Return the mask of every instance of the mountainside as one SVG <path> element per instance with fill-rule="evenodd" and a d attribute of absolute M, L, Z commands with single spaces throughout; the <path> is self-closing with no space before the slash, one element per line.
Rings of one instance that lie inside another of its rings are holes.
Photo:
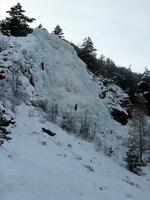
<path fill-rule="evenodd" d="M 4 90 L 1 95 L 4 102 L 10 101 L 13 106 L 21 102 L 32 103 L 34 106 L 39 107 L 45 111 L 50 119 L 60 125 L 64 123 L 73 123 L 74 127 L 70 124 L 71 132 L 80 132 L 81 127 L 85 120 L 89 127 L 89 134 L 95 134 L 91 132 L 101 133 L 110 138 L 112 144 L 112 134 L 118 136 L 126 134 L 127 127 L 122 125 L 113 119 L 111 112 L 112 108 L 116 108 L 127 115 L 128 115 L 126 109 L 121 106 L 122 101 L 129 97 L 120 88 L 115 85 L 109 83 L 104 85 L 103 81 L 93 80 L 93 76 L 88 73 L 84 64 L 77 56 L 76 52 L 70 44 L 60 39 L 56 36 L 45 31 L 37 29 L 34 33 L 26 37 L 17 38 L 13 37 L 9 38 L 2 36 L 1 40 L 7 48 L 1 51 L 1 69 L 6 74 L 6 78 L 2 80 L 4 86 Z M 8 87 L 10 91 L 8 93 Z M 105 98 L 103 97 L 105 93 Z"/>
<path fill-rule="evenodd" d="M 1 127 L 0 131 L 3 144 L 0 147 L 0 163 L 2 163 L 0 169 L 0 196 L 3 196 L 2 200 L 17 199 L 64 199 L 98 199 L 119 200 L 121 199 L 148 200 L 150 183 L 149 182 L 148 167 L 144 169 L 146 176 L 140 177 L 132 174 L 123 168 L 124 163 L 123 159 L 127 148 L 126 144 L 129 130 L 128 120 L 129 116 L 128 107 L 130 103 L 129 97 L 124 91 L 109 80 L 102 77 L 96 78 L 86 69 L 86 65 L 79 59 L 75 50 L 71 45 L 54 34 L 49 34 L 46 30 L 37 29 L 26 37 L 8 37 L 0 34 L 0 115 L 1 113 L 0 123 Z M 41 128 L 57 133 L 54 137 L 48 136 Z M 9 137 L 2 136 L 6 130 Z M 105 156 L 112 156 L 112 159 Z"/>

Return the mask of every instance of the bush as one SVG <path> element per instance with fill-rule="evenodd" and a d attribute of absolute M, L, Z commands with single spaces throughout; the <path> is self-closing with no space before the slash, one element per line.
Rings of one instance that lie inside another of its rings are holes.
<path fill-rule="evenodd" d="M 74 133 L 78 130 L 76 130 L 76 126 L 75 119 L 71 116 L 72 115 L 68 113 L 64 113 L 61 123 L 61 125 L 60 125 L 62 129 L 66 130 L 68 133 Z"/>
<path fill-rule="evenodd" d="M 136 174 L 139 174 L 141 172 L 141 168 L 140 168 L 142 164 L 139 157 L 131 147 L 127 152 L 126 154 L 126 158 L 124 159 L 127 163 L 127 169 L 132 172 Z"/>
<path fill-rule="evenodd" d="M 7 141 L 11 139 L 8 135 L 9 134 L 11 133 L 5 128 L 11 124 L 12 124 L 16 123 L 12 120 L 8 120 L 3 116 L 4 112 L 5 111 L 0 110 L 0 145 L 2 145 L 4 141 L 4 140 L 8 140 Z"/>
<path fill-rule="evenodd" d="M 89 124 L 87 116 L 85 115 L 84 119 L 81 120 L 81 126 L 79 132 L 80 135 L 82 139 L 88 140 L 90 137 L 90 124 Z"/>
<path fill-rule="evenodd" d="M 12 139 L 8 136 L 6 135 L 10 134 L 9 130 L 8 132 L 6 128 L 0 127 L 0 144 L 1 146 L 4 142 L 4 140 L 7 140 L 8 141 Z"/>

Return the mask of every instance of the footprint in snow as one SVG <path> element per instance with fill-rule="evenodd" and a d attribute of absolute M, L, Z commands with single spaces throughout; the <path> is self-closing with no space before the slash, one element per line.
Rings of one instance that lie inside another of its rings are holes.
<path fill-rule="evenodd" d="M 84 166 L 88 171 L 93 172 L 94 172 L 94 170 L 92 166 L 88 165 L 84 165 Z"/>

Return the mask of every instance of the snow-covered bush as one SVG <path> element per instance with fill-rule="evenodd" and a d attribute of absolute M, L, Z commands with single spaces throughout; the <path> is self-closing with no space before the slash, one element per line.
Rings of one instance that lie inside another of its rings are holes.
<path fill-rule="evenodd" d="M 89 120 L 86 114 L 82 120 L 81 118 L 81 126 L 79 131 L 80 137 L 86 140 L 88 140 L 90 137 L 90 125 Z"/>
<path fill-rule="evenodd" d="M 47 113 L 48 111 L 48 116 L 53 123 L 56 123 L 56 120 L 58 116 L 58 104 L 56 103 L 52 103 L 49 107 Z"/>
<path fill-rule="evenodd" d="M 102 149 L 102 141 L 101 136 L 97 136 L 95 139 L 95 147 L 96 151 L 100 152 Z"/>
<path fill-rule="evenodd" d="M 8 41 L 9 41 L 7 37 L 5 36 L 1 36 L 0 39 L 0 52 L 7 49 L 8 45 Z"/>
<path fill-rule="evenodd" d="M 72 115 L 66 112 L 64 113 L 63 114 L 63 115 L 60 126 L 61 126 L 61 128 L 65 130 L 69 133 L 77 133 L 78 131 L 77 130 L 76 123 L 76 119 L 72 116 L 70 116 Z"/>
<path fill-rule="evenodd" d="M 107 142 L 103 139 L 102 138 L 101 136 L 97 136 L 94 141 L 95 145 L 95 147 L 96 151 L 101 152 L 99 151 L 103 151 L 105 155 L 109 156 L 109 157 L 113 155 L 114 153 L 115 155 L 115 153 L 111 145 L 106 143 Z"/>

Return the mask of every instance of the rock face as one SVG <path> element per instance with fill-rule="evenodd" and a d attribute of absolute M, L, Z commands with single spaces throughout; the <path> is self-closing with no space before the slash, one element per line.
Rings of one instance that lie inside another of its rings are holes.
<path fill-rule="evenodd" d="M 128 114 L 123 111 L 120 110 L 116 108 L 112 108 L 111 113 L 111 114 L 115 120 L 122 124 L 122 125 L 126 125 L 128 122 Z"/>
<path fill-rule="evenodd" d="M 108 103 L 107 106 L 110 112 L 114 119 L 122 125 L 126 125 L 130 116 L 130 114 L 131 104 L 129 96 L 120 88 L 112 82 L 111 83 L 108 79 L 108 83 L 106 79 L 102 80 L 104 79 L 101 80 L 102 83 L 100 88 L 100 92 L 99 96 L 101 99 L 105 99 L 107 102 Z"/>

